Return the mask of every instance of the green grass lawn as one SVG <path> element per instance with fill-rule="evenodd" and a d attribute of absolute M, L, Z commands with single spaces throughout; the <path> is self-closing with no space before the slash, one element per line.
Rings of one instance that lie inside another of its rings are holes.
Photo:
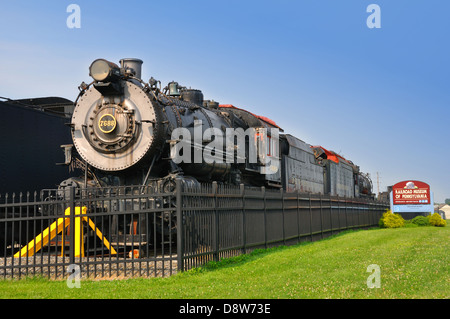
<path fill-rule="evenodd" d="M 186 272 L 167 278 L 92 281 L 86 280 L 81 281 L 81 288 L 68 289 L 65 281 L 53 281 L 42 279 L 0 280 L 0 298 L 192 298 L 222 298 L 226 299 L 241 298 L 321 298 L 403 298 L 450 298 L 450 227 L 431 227 L 423 227 L 388 229 L 378 229 L 349 232 L 321 241 L 261 251 L 211 264 L 206 267 Z M 367 280 L 371 273 L 367 272 L 367 267 L 372 264 L 380 266 L 380 288 L 368 288 Z"/>

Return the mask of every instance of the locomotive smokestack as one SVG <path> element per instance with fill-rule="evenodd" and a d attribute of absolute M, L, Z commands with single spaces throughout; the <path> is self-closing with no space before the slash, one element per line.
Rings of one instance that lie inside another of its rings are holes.
<path fill-rule="evenodd" d="M 141 70 L 143 61 L 139 59 L 131 58 L 125 58 L 120 60 L 121 68 L 129 68 L 133 69 L 135 73 L 135 77 L 141 79 Z"/>

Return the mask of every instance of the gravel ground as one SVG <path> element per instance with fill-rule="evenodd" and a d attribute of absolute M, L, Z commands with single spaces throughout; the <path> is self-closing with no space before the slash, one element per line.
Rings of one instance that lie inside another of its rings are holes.
<path fill-rule="evenodd" d="M 176 255 L 163 257 L 135 259 L 116 257 L 89 257 L 75 258 L 75 265 L 79 265 L 81 278 L 98 279 L 118 279 L 136 277 L 167 277 L 177 272 L 177 264 Z M 52 256 L 32 256 L 34 257 L 14 258 L 10 257 L 0 258 L 0 278 L 20 278 L 28 276 L 42 276 L 57 279 L 67 279 L 74 270 L 69 271 L 70 260 L 69 257 Z"/>

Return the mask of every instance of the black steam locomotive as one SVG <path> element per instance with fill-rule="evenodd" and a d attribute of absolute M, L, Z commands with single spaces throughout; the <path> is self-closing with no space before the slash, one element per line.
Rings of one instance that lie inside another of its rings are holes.
<path fill-rule="evenodd" d="M 73 144 L 64 143 L 65 163 L 73 169 L 82 169 L 81 177 L 72 177 L 60 182 L 58 194 L 62 195 L 69 190 L 95 189 L 100 190 L 116 186 L 139 185 L 150 197 L 153 192 L 157 194 L 174 191 L 176 178 L 189 187 L 199 187 L 201 183 L 216 181 L 223 184 L 261 186 L 295 192 L 336 195 L 344 197 L 373 197 L 371 179 L 355 165 L 341 156 L 320 146 L 312 146 L 291 135 L 287 134 L 273 121 L 229 104 L 220 104 L 213 100 L 205 100 L 200 90 L 188 88 L 172 82 L 162 89 L 161 83 L 153 78 L 146 82 L 141 79 L 141 59 L 121 59 L 120 66 L 103 59 L 97 59 L 90 66 L 89 71 L 93 80 L 90 84 L 82 83 L 79 87 L 80 92 L 76 100 L 71 119 L 70 128 Z M 14 240 L 23 244 L 41 231 L 26 228 L 33 233 L 21 239 L 17 236 L 20 223 L 7 224 L 5 219 L 0 230 L 0 256 Z M 172 242 L 176 235 L 176 220 L 173 216 L 159 215 L 142 223 L 149 230 L 160 231 L 164 238 L 169 233 Z M 105 228 L 102 232 L 116 242 L 121 242 L 119 237 L 125 234 L 117 229 L 131 229 L 135 218 L 128 214 L 125 218 L 101 222 Z M 64 207 L 58 212 L 40 210 L 36 213 L 53 216 L 63 214 Z M 115 209 L 111 203 L 111 210 L 121 210 L 119 203 Z M 160 208 L 168 203 L 158 203 Z M 106 209 L 98 206 L 92 210 Z M 0 210 L 0 219 L 5 214 Z"/>
<path fill-rule="evenodd" d="M 153 77 L 146 83 L 141 78 L 142 61 L 138 59 L 121 59 L 120 66 L 103 59 L 97 59 L 89 66 L 90 76 L 95 80 L 88 84 L 82 82 L 71 122 L 73 145 L 65 145 L 66 163 L 83 168 L 85 172 L 84 177 L 68 179 L 61 184 L 62 188 L 70 185 L 80 187 L 92 186 L 147 185 L 156 181 L 166 189 L 171 189 L 175 178 L 181 178 L 183 182 L 190 185 L 214 181 L 226 184 L 241 184 L 284 189 L 289 192 L 295 191 L 351 197 L 372 197 L 372 185 L 369 176 L 361 173 L 358 166 L 335 153 L 318 146 L 312 146 L 291 135 L 287 134 L 271 120 L 230 105 L 222 105 L 212 100 L 205 100 L 201 91 L 181 86 L 176 82 L 171 82 L 164 88 Z"/>

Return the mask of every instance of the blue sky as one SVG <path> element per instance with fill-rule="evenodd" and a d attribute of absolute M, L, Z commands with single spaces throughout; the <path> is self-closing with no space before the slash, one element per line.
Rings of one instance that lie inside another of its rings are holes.
<path fill-rule="evenodd" d="M 429 183 L 438 203 L 450 197 L 450 148 L 448 144 L 450 133 L 450 35 L 450 2 L 445 0 L 389 1 L 338 0 L 208 1 L 161 1 L 16 1 L 0 3 L 0 96 L 19 98 L 46 96 L 60 96 L 75 100 L 78 86 L 83 81 L 90 81 L 87 68 L 94 59 L 102 57 L 117 63 L 124 56 L 143 59 L 143 79 L 154 77 L 164 84 L 175 79 L 182 85 L 202 90 L 206 98 L 248 109 L 252 112 L 272 118 L 285 131 L 313 145 L 320 145 L 339 153 L 361 167 L 362 171 L 370 173 L 376 192 L 378 171 L 381 191 L 401 180 L 414 179 Z M 381 29 L 369 29 L 365 21 L 369 15 L 365 10 L 369 4 L 378 4 L 381 10 Z M 66 7 L 72 3 L 79 4 L 81 11 L 81 28 L 68 29 Z"/>

